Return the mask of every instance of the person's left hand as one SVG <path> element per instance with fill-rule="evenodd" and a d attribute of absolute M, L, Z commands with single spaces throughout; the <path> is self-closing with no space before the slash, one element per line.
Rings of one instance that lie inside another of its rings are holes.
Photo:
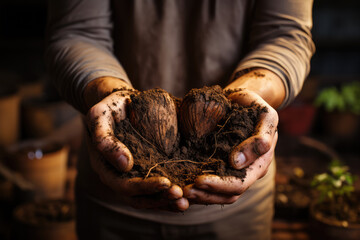
<path fill-rule="evenodd" d="M 229 157 L 229 164 L 236 169 L 242 169 L 246 167 L 246 176 L 243 180 L 232 176 L 224 177 L 208 174 L 199 176 L 194 183 L 189 185 L 184 188 L 184 197 L 194 204 L 230 204 L 235 202 L 240 196 L 246 190 L 257 180 L 265 176 L 274 156 L 274 151 L 277 141 L 278 135 L 277 131 L 278 119 L 277 111 L 273 108 L 255 92 L 246 89 L 242 89 L 229 95 L 228 98 L 233 102 L 243 106 L 248 106 L 255 103 L 268 109 L 260 115 L 260 120 L 256 127 L 255 134 L 234 148 Z"/>

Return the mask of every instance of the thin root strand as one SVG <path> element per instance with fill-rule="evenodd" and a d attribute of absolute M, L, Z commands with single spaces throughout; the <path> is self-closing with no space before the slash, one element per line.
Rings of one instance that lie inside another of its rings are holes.
<path fill-rule="evenodd" d="M 189 162 L 195 164 L 204 164 L 201 162 L 197 162 L 190 160 L 172 160 L 168 161 L 164 161 L 159 163 L 157 163 L 151 167 L 148 171 L 148 172 L 144 178 L 145 179 L 150 175 L 151 171 L 157 167 L 158 166 L 163 164 L 172 163 L 187 162 Z"/>

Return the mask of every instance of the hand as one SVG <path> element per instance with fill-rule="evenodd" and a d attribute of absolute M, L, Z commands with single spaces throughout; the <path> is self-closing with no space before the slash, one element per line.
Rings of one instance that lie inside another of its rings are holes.
<path fill-rule="evenodd" d="M 246 190 L 258 179 L 263 177 L 267 172 L 269 166 L 273 158 L 277 139 L 277 133 L 276 129 L 278 122 L 278 115 L 276 111 L 259 96 L 255 93 L 244 89 L 239 92 L 232 93 L 229 97 L 231 101 L 243 106 L 247 106 L 254 102 L 263 107 L 267 107 L 267 112 L 261 113 L 259 122 L 256 128 L 257 130 L 255 134 L 234 148 L 230 155 L 229 160 L 230 165 L 236 169 L 241 169 L 249 166 L 246 171 L 246 176 L 244 180 L 234 177 L 221 177 L 214 175 L 203 175 L 197 178 L 194 184 L 185 187 L 184 192 L 184 196 L 189 199 L 191 203 L 206 204 L 229 204 L 235 202 L 240 196 Z"/>
<path fill-rule="evenodd" d="M 280 88 L 282 84 L 276 75 L 264 69 L 261 74 L 257 73 L 254 75 L 266 77 L 267 84 L 264 86 L 271 86 L 279 87 L 278 94 L 268 94 L 274 90 L 273 88 L 266 89 L 262 88 L 264 79 L 260 78 L 254 78 L 251 74 L 235 81 L 226 88 L 231 89 L 236 89 L 240 87 L 246 87 L 237 92 L 232 93 L 228 97 L 231 101 L 243 106 L 248 106 L 254 103 L 266 108 L 268 110 L 260 115 L 259 123 L 257 124 L 255 134 L 234 148 L 229 157 L 229 164 L 236 169 L 241 169 L 247 167 L 246 172 L 246 177 L 242 180 L 235 177 L 221 177 L 209 174 L 200 176 L 196 179 L 194 184 L 189 185 L 184 188 L 184 197 L 188 198 L 190 203 L 199 204 L 231 204 L 238 200 L 241 194 L 247 190 L 256 180 L 265 176 L 274 156 L 274 151 L 278 136 L 277 129 L 278 119 L 278 115 L 275 109 L 267 103 L 270 102 L 274 106 L 279 106 L 284 96 L 284 89 Z M 255 92 L 250 88 L 254 88 L 259 91 Z M 268 84 L 274 80 L 276 84 Z M 265 96 L 266 101 L 261 96 Z M 252 79 L 249 85 L 249 79 Z"/>
<path fill-rule="evenodd" d="M 188 201 L 182 197 L 183 193 L 180 187 L 176 185 L 172 186 L 170 181 L 164 177 L 153 177 L 145 179 L 139 178 L 125 178 L 120 176 L 120 173 L 131 170 L 133 163 L 133 156 L 127 147 L 117 139 L 114 133 L 114 129 L 117 123 L 126 118 L 126 104 L 129 98 L 129 93 L 133 90 L 123 90 L 112 93 L 97 103 L 88 111 L 87 120 L 88 132 L 91 138 L 87 146 L 93 145 L 95 149 L 90 148 L 90 162 L 93 169 L 98 175 L 101 181 L 115 192 L 116 195 L 121 195 L 123 201 L 137 208 L 147 208 L 162 209 L 174 211 L 185 211 L 188 207 Z M 91 85 L 90 92 L 97 88 Z M 89 91 L 85 94 L 91 94 Z"/>

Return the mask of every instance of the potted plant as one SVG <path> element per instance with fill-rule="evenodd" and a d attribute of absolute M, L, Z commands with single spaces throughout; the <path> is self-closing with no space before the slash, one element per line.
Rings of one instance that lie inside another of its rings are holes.
<path fill-rule="evenodd" d="M 360 204 L 355 193 L 354 184 L 355 176 L 350 173 L 348 167 L 344 165 L 339 161 L 333 160 L 329 166 L 328 172 L 322 173 L 315 176 L 311 184 L 311 185 L 317 194 L 314 202 L 311 204 L 310 213 L 312 220 L 311 226 L 316 239 L 337 239 L 341 239 L 345 240 L 350 239 L 360 239 Z"/>
<path fill-rule="evenodd" d="M 19 118 L 20 98 L 17 87 L 9 86 L 0 86 L 0 147 L 4 147 L 4 146 L 13 144 L 13 143 L 17 142 L 19 133 L 19 123 L 20 119 Z"/>
<path fill-rule="evenodd" d="M 75 204 L 71 201 L 59 199 L 55 199 L 53 200 L 45 200 L 37 202 L 31 202 L 18 206 L 13 213 L 14 222 L 13 224 L 12 239 L 19 240 L 62 240 L 64 239 L 69 240 L 76 240 L 75 225 Z"/>
<path fill-rule="evenodd" d="M 338 137 L 350 137 L 355 135 L 358 128 L 359 123 L 360 109 L 360 81 L 356 81 L 350 83 L 344 84 L 339 88 L 334 87 L 329 87 L 322 90 L 317 97 L 315 101 L 315 106 L 321 107 L 325 110 L 324 123 L 324 129 L 329 132 Z"/>
<path fill-rule="evenodd" d="M 6 163 L 12 170 L 18 173 L 35 186 L 34 198 L 37 199 L 59 198 L 63 196 L 65 188 L 67 164 L 68 158 L 69 146 L 55 142 L 48 142 L 29 140 L 29 141 L 16 144 L 9 147 L 6 152 Z"/>

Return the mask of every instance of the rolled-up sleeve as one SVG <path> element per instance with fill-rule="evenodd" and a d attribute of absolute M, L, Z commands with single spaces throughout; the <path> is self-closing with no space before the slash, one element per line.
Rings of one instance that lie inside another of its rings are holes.
<path fill-rule="evenodd" d="M 113 54 L 113 45 L 111 35 L 112 28 L 110 4 L 110 0 L 58 0 L 56 1 L 49 1 L 48 6 L 47 46 L 45 56 L 46 61 L 50 76 L 61 96 L 79 110 L 84 111 L 84 105 L 82 94 L 87 84 L 91 81 L 99 77 L 106 76 L 116 77 L 130 83 L 124 70 Z"/>
<path fill-rule="evenodd" d="M 286 97 L 281 107 L 285 106 L 291 102 L 300 91 L 304 81 L 310 70 L 310 59 L 315 51 L 315 47 L 311 37 L 312 19 L 312 10 L 313 0 L 260 0 L 256 2 L 249 40 L 248 49 L 248 53 L 240 62 L 235 71 L 237 76 L 246 70 L 254 68 L 265 68 L 274 72 L 282 79 L 286 89 Z"/>

